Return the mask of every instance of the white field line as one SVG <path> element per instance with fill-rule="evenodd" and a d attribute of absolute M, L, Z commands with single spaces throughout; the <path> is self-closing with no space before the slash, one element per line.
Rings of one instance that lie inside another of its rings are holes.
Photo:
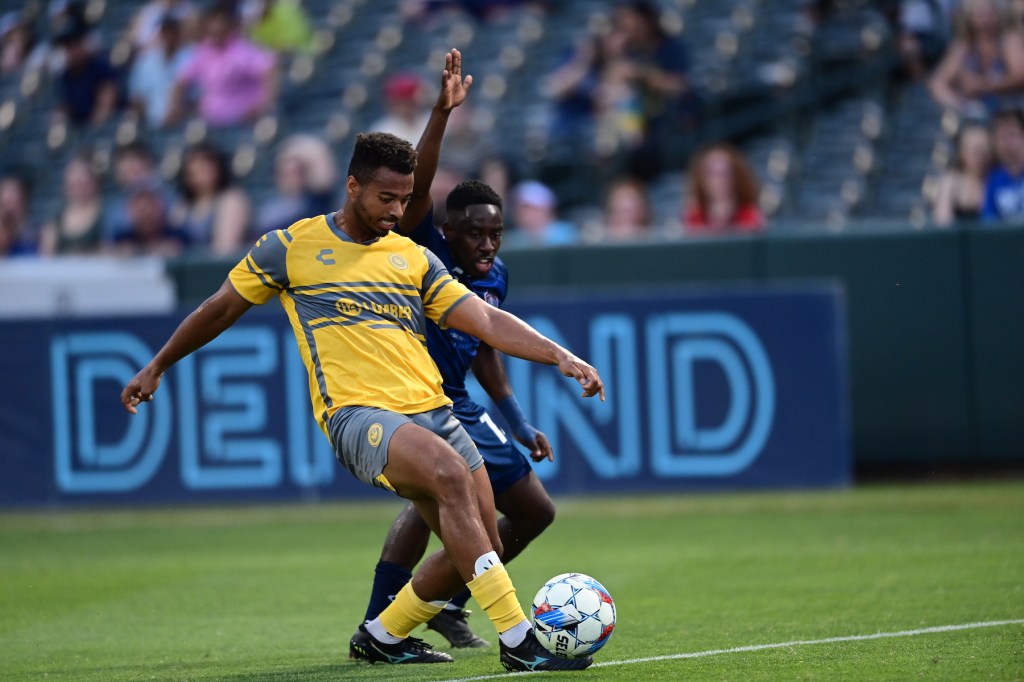
<path fill-rule="evenodd" d="M 811 640 L 797 640 L 786 642 L 743 646 L 737 647 L 623 660 L 609 661 L 593 664 L 593 668 L 618 666 L 659 661 L 699 658 L 724 654 L 753 652 L 774 649 L 813 645 L 906 637 L 992 627 L 1024 624 L 1024 619 L 1011 619 L 939 626 L 908 630 L 860 635 L 841 636 Z M 534 673 L 518 672 L 453 679 L 444 682 L 466 682 L 517 677 Z"/>

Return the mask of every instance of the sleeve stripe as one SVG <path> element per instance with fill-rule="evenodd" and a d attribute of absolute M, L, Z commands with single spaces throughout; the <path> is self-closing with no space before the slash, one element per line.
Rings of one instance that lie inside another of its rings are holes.
<path fill-rule="evenodd" d="M 257 267 L 250 253 L 246 258 L 246 264 L 249 270 L 258 277 L 261 283 L 265 286 L 280 292 L 283 291 L 284 288 L 269 279 L 265 273 Z"/>
<path fill-rule="evenodd" d="M 313 285 L 306 285 L 294 287 L 293 291 L 297 293 L 304 293 L 312 291 L 356 288 L 359 287 L 365 287 L 385 289 L 395 289 L 412 292 L 418 292 L 417 286 L 410 284 L 405 284 L 389 282 L 363 281 L 352 281 L 350 282 L 326 282 Z"/>
<path fill-rule="evenodd" d="M 447 318 L 452 311 L 466 300 L 475 295 L 471 292 L 465 294 L 453 303 L 440 318 L 438 323 L 440 327 L 444 328 Z"/>
<path fill-rule="evenodd" d="M 447 275 L 437 280 L 432 287 L 428 289 L 424 302 L 425 306 L 430 306 L 445 286 L 455 281 L 454 279 Z"/>

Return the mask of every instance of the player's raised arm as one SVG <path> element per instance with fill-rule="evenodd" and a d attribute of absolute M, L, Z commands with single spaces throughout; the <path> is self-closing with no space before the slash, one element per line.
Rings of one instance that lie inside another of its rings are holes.
<path fill-rule="evenodd" d="M 417 147 L 418 158 L 414 178 L 414 190 L 409 204 L 397 227 L 398 232 L 408 235 L 419 225 L 430 209 L 432 204 L 430 190 L 438 165 L 442 140 L 451 111 L 465 100 L 473 81 L 471 74 L 463 77 L 461 55 L 457 49 L 453 49 L 446 56 L 439 95 Z"/>
<path fill-rule="evenodd" d="M 156 355 L 124 388 L 121 395 L 121 402 L 128 412 L 135 414 L 139 403 L 150 401 L 158 387 L 163 373 L 175 363 L 211 341 L 237 321 L 252 305 L 238 293 L 229 281 L 225 281 L 219 290 L 182 321 L 170 338 Z"/>
<path fill-rule="evenodd" d="M 466 296 L 448 315 L 445 321 L 447 325 L 473 335 L 505 354 L 540 363 L 554 365 L 565 375 L 575 378 L 582 386 L 584 398 L 599 395 L 603 402 L 605 396 L 604 385 L 596 369 L 553 341 L 542 335 L 518 318 L 486 303 L 477 296 Z"/>

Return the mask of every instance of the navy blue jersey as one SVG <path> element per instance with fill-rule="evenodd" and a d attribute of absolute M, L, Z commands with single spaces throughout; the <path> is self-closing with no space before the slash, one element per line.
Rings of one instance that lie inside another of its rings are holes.
<path fill-rule="evenodd" d="M 453 328 L 443 329 L 428 319 L 427 332 L 428 351 L 441 373 L 443 391 L 454 403 L 453 408 L 457 413 L 479 409 L 470 398 L 465 385 L 465 377 L 471 366 L 480 344 L 480 339 Z M 470 279 L 455 263 L 449 246 L 440 232 L 434 227 L 432 210 L 409 236 L 414 241 L 434 253 L 451 275 L 488 303 L 500 308 L 507 295 L 508 280 L 507 269 L 503 262 L 496 256 L 490 270 L 484 278 Z"/>

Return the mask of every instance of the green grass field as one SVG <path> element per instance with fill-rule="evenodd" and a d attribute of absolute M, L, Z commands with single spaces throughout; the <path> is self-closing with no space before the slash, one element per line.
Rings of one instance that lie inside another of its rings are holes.
<path fill-rule="evenodd" d="M 881 486 L 838 492 L 663 496 L 560 501 L 560 516 L 551 530 L 509 568 L 523 602 L 551 575 L 572 570 L 590 573 L 603 582 L 617 600 L 618 629 L 592 669 L 559 677 L 601 680 L 791 680 L 1024 679 L 1024 623 L 856 641 L 798 644 L 758 650 L 643 661 L 633 659 L 1024 618 L 1024 482 L 961 485 Z M 455 652 L 456 664 L 401 667 L 370 666 L 347 661 L 347 641 L 362 614 L 381 540 L 400 504 L 386 503 L 0 515 L 0 680 L 222 680 L 226 681 L 445 680 L 502 674 L 495 651 Z M 477 611 L 472 620 L 479 633 L 496 642 L 490 623 Z M 429 632 L 424 637 L 440 646 L 441 639 Z"/>

